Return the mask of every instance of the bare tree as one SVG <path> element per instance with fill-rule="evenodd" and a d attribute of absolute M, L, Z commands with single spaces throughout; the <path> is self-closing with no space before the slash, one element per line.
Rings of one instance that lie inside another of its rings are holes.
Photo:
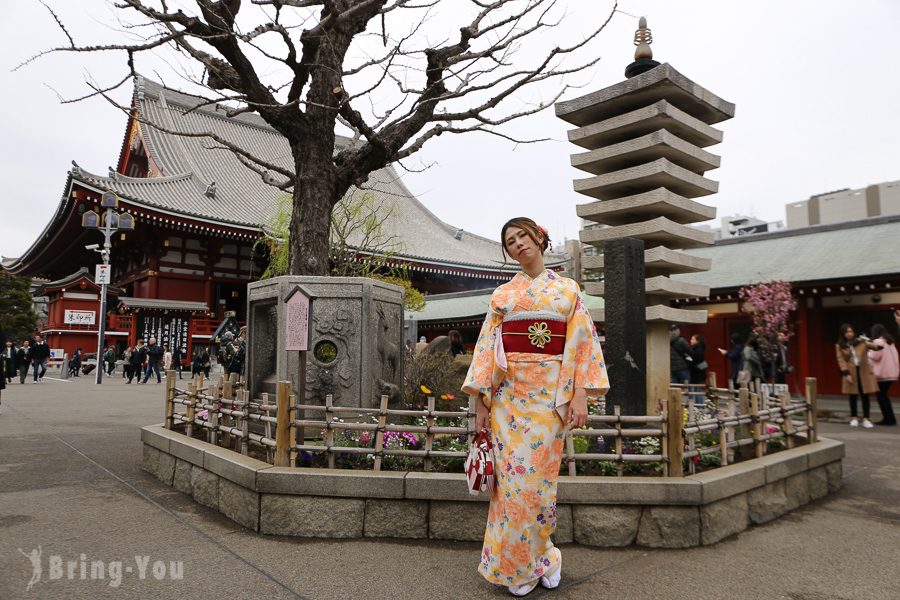
<path fill-rule="evenodd" d="M 135 56 L 171 47 L 188 59 L 186 65 L 203 68 L 196 82 L 208 90 L 208 103 L 237 103 L 231 114 L 254 111 L 289 141 L 294 170 L 283 169 L 210 132 L 191 133 L 209 138 L 235 152 L 242 162 L 273 184 L 292 192 L 290 273 L 322 276 L 328 273 L 329 233 L 333 208 L 353 186 L 361 187 L 373 171 L 413 155 L 429 140 L 446 133 L 486 132 L 522 143 L 502 131 L 503 124 L 548 108 L 570 87 L 561 80 L 553 97 L 510 108 L 522 88 L 584 70 L 599 61 L 598 57 L 576 58 L 602 31 L 615 11 L 615 4 L 605 20 L 571 45 L 550 47 L 532 64 L 519 64 L 515 55 L 518 48 L 558 25 L 564 11 L 557 0 L 252 0 L 253 15 L 239 14 L 246 3 L 236 0 L 195 0 L 196 12 L 170 8 L 170 0 L 119 0 L 115 5 L 122 19 L 136 19 L 125 24 L 125 30 L 134 42 L 79 45 L 49 5 L 50 11 L 69 43 L 40 53 L 120 51 L 126 53 L 128 74 L 111 86 L 89 83 L 94 91 L 78 99 L 107 94 L 135 76 Z M 351 143 L 335 148 L 338 122 L 355 132 Z"/>

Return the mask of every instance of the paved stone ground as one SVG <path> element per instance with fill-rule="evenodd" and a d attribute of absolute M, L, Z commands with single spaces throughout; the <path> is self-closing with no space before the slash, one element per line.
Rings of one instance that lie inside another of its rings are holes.
<path fill-rule="evenodd" d="M 404 599 L 507 598 L 505 590 L 487 585 L 474 571 L 481 546 L 474 543 L 418 542 L 379 540 L 333 541 L 264 536 L 242 529 L 140 471 L 141 451 L 138 427 L 162 421 L 163 385 L 127 386 L 117 377 L 95 386 L 91 377 L 66 382 L 47 380 L 41 385 L 13 383 L 3 392 L 0 419 L 0 598 L 215 598 Z M 684 550 L 603 549 L 564 545 L 564 584 L 556 592 L 535 591 L 533 598 L 700 599 L 782 598 L 804 600 L 900 598 L 900 580 L 895 572 L 900 560 L 900 432 L 898 428 L 852 429 L 844 425 L 825 423 L 823 434 L 848 442 L 843 490 L 765 526 L 755 527 L 712 547 Z M 121 579 L 91 580 L 89 566 L 84 580 L 80 575 L 80 560 L 122 561 Z M 25 553 L 41 547 L 42 578 L 27 592 L 33 572 Z M 73 576 L 51 569 L 52 556 L 75 562 Z M 183 561 L 183 580 L 170 580 L 168 561 Z M 154 561 L 165 560 L 166 577 L 160 582 L 152 574 Z M 139 567 L 149 564 L 142 580 Z"/>

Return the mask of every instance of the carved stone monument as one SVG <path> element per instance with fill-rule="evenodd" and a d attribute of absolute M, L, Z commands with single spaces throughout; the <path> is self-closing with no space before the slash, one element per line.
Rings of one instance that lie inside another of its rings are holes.
<path fill-rule="evenodd" d="M 716 210 L 692 199 L 717 192 L 718 183 L 703 176 L 706 171 L 719 167 L 720 158 L 703 149 L 722 141 L 723 133 L 709 125 L 732 118 L 736 107 L 690 80 L 667 64 L 655 63 L 649 48 L 650 33 L 643 18 L 635 37 L 635 61 L 626 70 L 627 80 L 555 106 L 557 116 L 577 127 L 568 133 L 569 140 L 587 151 L 572 155 L 571 164 L 592 176 L 574 181 L 574 190 L 596 200 L 576 207 L 578 216 L 600 225 L 581 230 L 580 241 L 601 248 L 609 241 L 628 237 L 644 241 L 646 309 L 647 388 L 646 411 L 656 413 L 658 399 L 666 397 L 669 380 L 669 324 L 674 323 L 706 323 L 707 312 L 671 307 L 671 299 L 708 296 L 709 287 L 670 279 L 673 274 L 710 270 L 711 260 L 691 256 L 678 250 L 712 244 L 713 234 L 693 228 L 688 225 L 714 218 Z M 586 271 L 605 271 L 604 255 L 584 258 L 583 266 Z M 605 282 L 587 283 L 585 289 L 589 294 L 606 295 Z M 606 321 L 604 311 L 591 311 L 595 320 Z"/>
<path fill-rule="evenodd" d="M 302 403 L 323 404 L 326 394 L 332 394 L 336 406 L 377 407 L 381 394 L 389 395 L 392 403 L 400 401 L 403 361 L 403 291 L 400 287 L 366 278 L 284 276 L 252 283 L 248 287 L 248 351 L 247 370 L 248 388 L 255 397 L 264 392 L 274 393 L 277 380 L 290 380 L 296 393 L 300 391 L 302 376 L 306 396 Z M 305 374 L 301 356 L 306 340 Z"/>

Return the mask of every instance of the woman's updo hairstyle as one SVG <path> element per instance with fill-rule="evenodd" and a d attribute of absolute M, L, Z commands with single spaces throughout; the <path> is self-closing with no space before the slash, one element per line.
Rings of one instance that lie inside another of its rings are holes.
<path fill-rule="evenodd" d="M 532 219 L 525 217 L 515 217 L 506 222 L 501 229 L 501 246 L 504 257 L 510 257 L 506 248 L 506 232 L 511 227 L 515 227 L 524 230 L 535 244 L 539 246 L 544 253 L 549 247 L 550 239 L 546 229 L 540 226 Z"/>

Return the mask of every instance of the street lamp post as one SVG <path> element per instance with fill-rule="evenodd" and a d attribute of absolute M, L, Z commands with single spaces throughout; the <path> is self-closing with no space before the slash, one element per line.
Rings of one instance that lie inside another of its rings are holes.
<path fill-rule="evenodd" d="M 105 210 L 102 216 L 92 210 L 84 213 L 82 217 L 82 226 L 89 229 L 98 229 L 104 236 L 104 242 L 102 248 L 98 248 L 94 245 L 87 247 L 100 253 L 103 263 L 97 266 L 95 274 L 95 282 L 101 284 L 98 336 L 96 376 L 95 383 L 101 385 L 104 370 L 102 361 L 106 326 L 106 312 L 107 286 L 110 282 L 110 264 L 111 238 L 114 233 L 121 230 L 134 230 L 134 219 L 129 213 L 118 213 L 114 209 L 118 207 L 118 197 L 114 192 L 108 191 L 102 194 L 100 204 Z"/>

